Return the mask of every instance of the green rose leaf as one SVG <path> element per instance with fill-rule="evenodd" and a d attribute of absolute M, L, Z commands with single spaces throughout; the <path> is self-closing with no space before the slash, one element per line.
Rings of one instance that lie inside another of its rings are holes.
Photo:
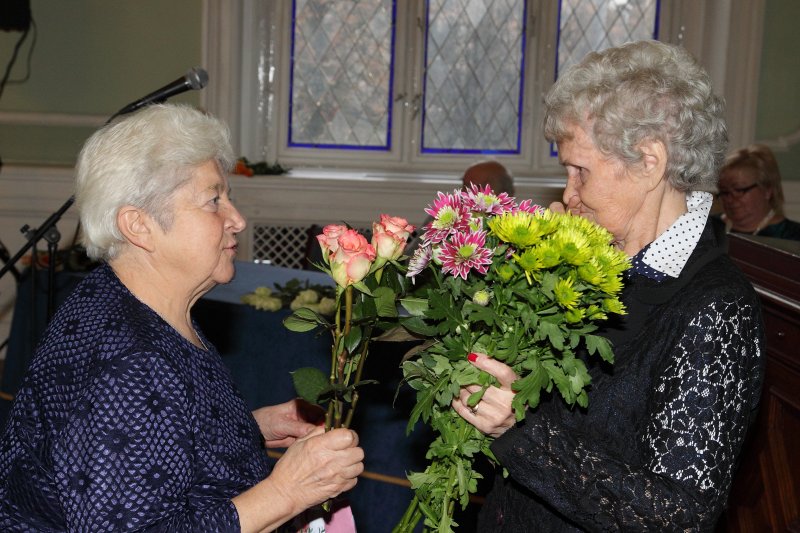
<path fill-rule="evenodd" d="M 437 334 L 437 327 L 428 325 L 421 317 L 413 317 L 401 320 L 401 325 L 411 332 L 426 337 L 431 337 Z"/>
<path fill-rule="evenodd" d="M 283 321 L 284 326 L 291 331 L 298 332 L 305 332 L 313 330 L 319 325 L 323 325 L 327 326 L 327 321 L 317 313 L 312 310 L 305 307 L 302 307 L 293 312 L 290 316 L 286 317 Z"/>
<path fill-rule="evenodd" d="M 354 353 L 357 349 L 362 339 L 362 329 L 359 327 L 352 327 L 348 334 L 345 336 L 344 343 L 345 349 L 350 353 Z"/>
<path fill-rule="evenodd" d="M 313 404 L 318 404 L 321 396 L 331 390 L 328 376 L 318 369 L 313 367 L 303 367 L 291 373 L 292 378 L 295 389 L 298 395 L 305 400 Z"/>
<path fill-rule="evenodd" d="M 372 292 L 375 299 L 376 310 L 379 317 L 394 317 L 398 315 L 397 308 L 395 301 L 395 293 L 390 287 L 378 287 Z"/>
<path fill-rule="evenodd" d="M 428 308 L 428 303 L 427 299 L 415 298 L 404 298 L 399 300 L 402 307 L 412 316 L 424 316 L 424 315 Z"/>

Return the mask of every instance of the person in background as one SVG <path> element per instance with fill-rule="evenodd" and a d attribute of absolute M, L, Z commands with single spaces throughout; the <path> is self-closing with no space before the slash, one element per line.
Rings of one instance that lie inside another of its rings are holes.
<path fill-rule="evenodd" d="M 628 314 L 606 325 L 603 335 L 611 341 L 616 361 L 611 366 L 589 357 L 591 384 L 588 408 L 568 408 L 556 393 L 544 399 L 517 424 L 512 408 L 514 373 L 507 365 L 484 354 L 468 354 L 468 361 L 498 379 L 472 410 L 467 399 L 481 387 L 466 386 L 452 404 L 459 415 L 486 434 L 496 437 L 490 448 L 501 465 L 479 516 L 478 531 L 712 531 L 725 505 L 744 437 L 756 414 L 763 376 L 763 326 L 758 296 L 725 252 L 725 228 L 709 215 L 727 139 L 723 102 L 712 91 L 710 77 L 683 48 L 653 41 L 641 41 L 591 54 L 560 76 L 545 98 L 545 138 L 557 144 L 559 159 L 568 174 L 562 203 L 554 203 L 550 209 L 584 217 L 608 229 L 618 247 L 632 257 L 622 296 Z"/>
<path fill-rule="evenodd" d="M 87 255 L 103 262 L 82 281 L 59 309 L 41 341 L 17 397 L 0 444 L 0 531 L 271 531 L 307 509 L 353 487 L 364 467 L 356 433 L 345 429 L 326 432 L 304 416 L 303 404 L 296 401 L 249 411 L 217 352 L 189 315 L 194 302 L 214 286 L 232 280 L 238 235 L 247 224 L 230 199 L 226 174 L 234 160 L 227 128 L 218 120 L 192 108 L 167 104 L 150 106 L 100 129 L 84 144 L 77 166 L 76 197 Z M 264 447 L 289 447 L 273 468 Z"/>
<path fill-rule="evenodd" d="M 755 144 L 740 149 L 729 155 L 721 169 L 717 197 L 721 200 L 723 211 L 722 218 L 728 232 L 741 233 L 785 239 L 800 240 L 800 223 L 787 219 L 783 210 L 784 198 L 779 168 L 773 153 L 767 146 Z"/>
<path fill-rule="evenodd" d="M 487 186 L 497 195 L 504 193 L 512 197 L 514 193 L 514 183 L 511 175 L 505 166 L 495 160 L 485 160 L 474 163 L 466 169 L 461 178 L 462 189 L 467 190 L 474 185 L 483 189 Z M 412 256 L 422 242 L 421 236 L 425 233 L 425 227 L 433 221 L 433 217 L 427 216 L 414 233 L 404 250 L 404 255 Z"/>
<path fill-rule="evenodd" d="M 462 177 L 462 187 L 466 189 L 474 184 L 482 188 L 488 185 L 495 194 L 505 193 L 510 196 L 514 196 L 514 184 L 512 176 L 502 164 L 494 160 L 484 160 L 476 163 L 467 168 Z"/>

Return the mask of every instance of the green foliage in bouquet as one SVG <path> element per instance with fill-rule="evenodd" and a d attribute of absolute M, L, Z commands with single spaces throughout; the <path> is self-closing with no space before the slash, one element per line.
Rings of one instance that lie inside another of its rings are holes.
<path fill-rule="evenodd" d="M 422 518 L 426 529 L 447 533 L 458 525 L 452 520 L 456 503 L 465 508 L 481 476 L 472 467 L 478 453 L 495 460 L 489 446 L 492 440 L 463 419 L 450 406 L 463 386 L 477 384 L 482 388 L 470 396 L 468 404 L 474 408 L 495 378 L 471 365 L 465 356 L 472 352 L 486 353 L 512 367 L 520 378 L 512 387 L 516 393 L 513 405 L 517 421 L 538 405 L 543 394 L 557 391 L 566 404 L 587 407 L 590 376 L 579 354 L 580 349 L 613 363 L 612 347 L 605 338 L 596 334 L 600 324 L 611 314 L 625 313 L 619 298 L 622 273 L 630 266 L 626 255 L 611 245 L 612 237 L 606 230 L 580 217 L 552 212 L 525 201 L 516 205 L 513 198 L 474 186 L 471 190 L 438 195 L 438 199 L 425 211 L 435 219 L 425 229 L 424 242 L 409 263 L 408 276 L 425 276 L 427 284 L 420 298 L 403 300 L 412 317 L 403 323 L 408 330 L 427 339 L 402 365 L 405 381 L 416 390 L 417 401 L 408 424 L 409 433 L 418 419 L 431 426 L 437 436 L 425 456 L 430 462 L 425 471 L 408 475 L 416 495 L 394 532 L 411 532 Z"/>
<path fill-rule="evenodd" d="M 315 266 L 328 273 L 336 283 L 333 319 L 308 306 L 295 308 L 292 314 L 284 320 L 284 325 L 292 331 L 305 332 L 322 329 L 328 331 L 332 336 L 330 374 L 313 367 L 300 368 L 292 373 L 295 389 L 302 398 L 327 409 L 326 428 L 349 427 L 359 399 L 359 387 L 375 381 L 362 379 L 363 370 L 369 351 L 370 343 L 377 334 L 398 325 L 398 300 L 406 291 L 405 267 L 399 261 L 413 227 L 404 219 L 383 214 L 378 222 L 374 223 L 371 243 L 357 231 L 344 225 L 327 225 L 317 238 L 322 249 L 324 264 Z"/>

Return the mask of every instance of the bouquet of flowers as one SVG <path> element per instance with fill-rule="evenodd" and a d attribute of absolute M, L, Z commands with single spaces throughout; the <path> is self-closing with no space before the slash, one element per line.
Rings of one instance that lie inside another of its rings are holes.
<path fill-rule="evenodd" d="M 404 268 L 398 261 L 414 228 L 405 219 L 382 214 L 379 222 L 373 223 L 371 242 L 355 230 L 344 225 L 327 225 L 317 238 L 323 252 L 324 265 L 316 265 L 319 269 L 328 273 L 336 283 L 335 308 L 332 321 L 318 310 L 305 305 L 298 307 L 284 321 L 284 326 L 293 331 L 303 332 L 321 328 L 328 330 L 332 334 L 331 369 L 328 375 L 313 367 L 297 369 L 292 375 L 296 391 L 304 400 L 327 407 L 326 428 L 349 427 L 358 401 L 358 387 L 370 382 L 362 379 L 362 373 L 374 332 L 396 326 L 398 319 L 398 299 L 405 291 Z"/>
<path fill-rule="evenodd" d="M 478 403 L 495 378 L 468 363 L 465 355 L 474 352 L 486 353 L 512 367 L 521 378 L 512 385 L 516 394 L 513 403 L 517 420 L 521 420 L 526 410 L 537 406 L 543 393 L 557 391 L 567 404 L 587 407 L 590 378 L 579 349 L 613 363 L 612 347 L 605 338 L 595 334 L 608 315 L 625 313 L 618 296 L 622 287 L 621 274 L 630 266 L 627 256 L 613 246 L 611 233 L 583 218 L 544 209 L 526 200 L 517 204 L 512 197 L 473 185 L 469 190 L 442 194 L 424 211 L 434 219 L 424 227 L 423 241 L 409 262 L 407 275 L 414 278 L 425 274 L 428 281 L 420 298 L 407 298 L 402 302 L 412 316 L 403 322 L 404 328 L 428 340 L 407 355 L 402 367 L 405 381 L 416 390 L 417 402 L 410 416 L 408 432 L 419 419 L 431 426 L 437 436 L 425 456 L 431 462 L 424 472 L 408 474 L 415 496 L 394 532 L 411 532 L 422 518 L 426 527 L 439 532 L 452 532 L 455 503 L 465 508 L 481 475 L 472 468 L 477 454 L 482 453 L 494 460 L 490 447 L 491 439 L 459 416 L 450 406 L 462 386 L 476 384 L 482 388 L 468 398 L 470 408 Z"/>

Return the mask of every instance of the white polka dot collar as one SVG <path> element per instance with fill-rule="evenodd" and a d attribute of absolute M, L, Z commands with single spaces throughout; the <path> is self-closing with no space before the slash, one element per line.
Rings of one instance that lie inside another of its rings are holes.
<path fill-rule="evenodd" d="M 706 192 L 692 192 L 687 195 L 687 212 L 682 215 L 648 247 L 642 261 L 647 265 L 657 271 L 662 272 L 674 278 L 678 277 L 695 248 L 703 231 L 713 202 L 713 194 Z"/>

